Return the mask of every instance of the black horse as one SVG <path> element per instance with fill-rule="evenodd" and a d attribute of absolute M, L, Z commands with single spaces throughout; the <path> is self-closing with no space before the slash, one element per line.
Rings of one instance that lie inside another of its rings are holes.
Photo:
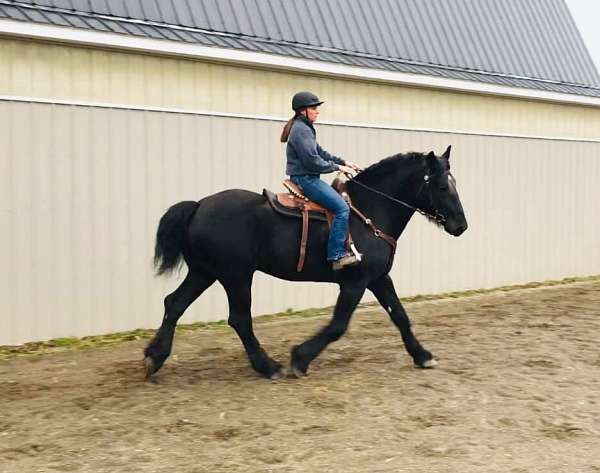
<path fill-rule="evenodd" d="M 357 248 L 364 255 L 361 265 L 334 272 L 326 260 L 328 229 L 326 223 L 313 221 L 310 226 L 306 259 L 301 273 L 296 270 L 299 249 L 300 229 L 299 220 L 275 213 L 263 195 L 243 190 L 228 190 L 207 197 L 198 202 L 186 201 L 173 205 L 161 218 L 157 233 L 155 260 L 159 275 L 177 268 L 183 259 L 188 267 L 188 274 L 179 287 L 164 299 L 165 314 L 160 328 L 145 350 L 146 375 L 150 376 L 160 368 L 170 353 L 176 324 L 189 305 L 217 280 L 225 289 L 229 305 L 228 323 L 238 334 L 245 348 L 252 367 L 263 376 L 274 379 L 284 375 L 282 365 L 270 358 L 261 346 L 253 331 L 251 315 L 251 288 L 254 271 L 260 271 L 285 280 L 326 282 L 338 283 L 340 291 L 331 322 L 309 339 L 291 350 L 291 368 L 296 375 L 305 375 L 309 365 L 330 343 L 339 339 L 346 331 L 352 314 L 367 288 L 372 291 L 400 331 L 405 347 L 417 367 L 428 368 L 436 364 L 431 353 L 422 347 L 412 332 L 409 320 L 396 294 L 389 272 L 393 263 L 395 241 L 403 231 L 415 211 L 423 213 L 450 234 L 458 236 L 466 230 L 467 224 L 450 169 L 448 148 L 442 156 L 418 153 L 398 154 L 372 165 L 347 182 L 347 191 L 355 207 L 371 220 L 371 226 L 353 213 L 350 220 L 350 230 Z M 378 236 L 379 232 L 392 237 L 391 243 Z"/>

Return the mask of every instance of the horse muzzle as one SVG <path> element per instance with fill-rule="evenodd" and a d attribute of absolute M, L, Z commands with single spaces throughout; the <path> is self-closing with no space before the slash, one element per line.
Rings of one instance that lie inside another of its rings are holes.
<path fill-rule="evenodd" d="M 467 230 L 468 226 L 466 219 L 461 222 L 449 222 L 447 221 L 444 227 L 445 231 L 450 234 L 456 237 L 460 236 L 462 234 Z"/>

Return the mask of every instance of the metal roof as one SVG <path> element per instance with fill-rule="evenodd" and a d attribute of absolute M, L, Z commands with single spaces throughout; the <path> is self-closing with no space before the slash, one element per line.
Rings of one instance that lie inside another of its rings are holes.
<path fill-rule="evenodd" d="M 17 20 L 66 26 L 230 48 L 242 49 L 358 66 L 582 95 L 600 96 L 600 77 L 583 42 L 564 0 L 236 0 L 0 0 L 0 16 Z"/>

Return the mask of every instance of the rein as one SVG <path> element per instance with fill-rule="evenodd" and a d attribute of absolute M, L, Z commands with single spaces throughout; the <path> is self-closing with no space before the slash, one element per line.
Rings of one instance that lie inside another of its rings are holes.
<path fill-rule="evenodd" d="M 375 189 L 360 182 L 356 180 L 351 176 L 349 176 L 351 181 L 356 184 L 363 188 L 381 196 L 393 202 L 404 206 L 414 211 L 419 213 L 424 216 L 441 224 L 445 223 L 445 217 L 440 213 L 436 209 L 435 215 L 433 215 L 407 203 Z M 424 185 L 425 186 L 429 186 L 430 179 L 430 175 L 425 175 L 423 184 L 422 184 L 417 193 L 417 197 L 419 195 Z M 430 196 L 430 200 L 432 200 L 431 195 Z"/>

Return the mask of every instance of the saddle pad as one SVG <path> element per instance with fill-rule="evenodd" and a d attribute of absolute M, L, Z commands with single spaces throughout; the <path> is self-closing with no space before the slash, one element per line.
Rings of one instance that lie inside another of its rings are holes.
<path fill-rule="evenodd" d="M 302 213 L 300 208 L 293 208 L 287 207 L 281 204 L 278 200 L 276 194 L 264 188 L 263 194 L 269 203 L 272 208 L 275 212 L 289 217 L 302 218 Z M 319 221 L 328 222 L 325 214 L 321 212 L 309 210 L 308 214 L 310 219 L 319 220 Z"/>

